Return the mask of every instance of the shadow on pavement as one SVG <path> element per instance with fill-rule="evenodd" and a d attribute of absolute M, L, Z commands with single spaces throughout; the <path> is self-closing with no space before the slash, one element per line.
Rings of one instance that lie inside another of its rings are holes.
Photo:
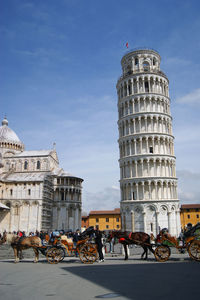
<path fill-rule="evenodd" d="M 61 269 L 87 280 L 102 287 L 110 290 L 115 294 L 119 294 L 130 299 L 139 300 L 160 299 L 164 300 L 175 299 L 188 300 L 199 299 L 199 280 L 200 264 L 197 262 L 190 262 L 180 261 L 182 262 L 158 263 L 136 264 L 104 265 L 103 263 L 94 265 L 90 265 L 67 267 L 62 266 Z M 100 294 L 97 298 L 101 298 Z"/>

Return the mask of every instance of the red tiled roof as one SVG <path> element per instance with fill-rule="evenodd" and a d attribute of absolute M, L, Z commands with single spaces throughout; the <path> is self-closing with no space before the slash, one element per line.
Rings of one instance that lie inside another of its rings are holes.
<path fill-rule="evenodd" d="M 102 211 L 104 210 L 94 211 L 90 211 L 89 215 L 95 215 L 110 214 L 120 214 L 120 208 L 117 208 L 113 210 L 108 210 Z"/>
<path fill-rule="evenodd" d="M 200 204 L 183 204 L 182 206 L 181 204 L 181 209 L 187 209 L 200 208 Z"/>

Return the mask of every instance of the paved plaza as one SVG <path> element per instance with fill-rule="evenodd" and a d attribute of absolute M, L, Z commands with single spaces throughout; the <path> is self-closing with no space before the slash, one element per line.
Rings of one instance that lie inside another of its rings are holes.
<path fill-rule="evenodd" d="M 129 261 L 124 261 L 123 257 L 119 252 L 113 255 L 107 254 L 103 263 L 95 263 L 92 265 L 82 264 L 79 259 L 74 257 L 68 258 L 56 265 L 50 265 L 43 256 L 40 256 L 40 260 L 38 264 L 33 263 L 33 255 L 29 249 L 25 254 L 25 257 L 22 262 L 15 264 L 13 258 L 5 259 L 6 249 L 0 249 L 1 258 L 0 263 L 0 299 L 11 300 L 18 300 L 53 299 L 80 300 L 103 299 L 107 298 L 112 299 L 122 299 L 145 300 L 150 299 L 157 300 L 178 299 L 185 300 L 199 299 L 199 285 L 200 263 L 192 261 L 187 254 L 179 254 L 173 253 L 168 261 L 164 263 L 156 262 L 154 256 L 150 255 L 148 261 L 141 261 L 138 247 L 133 249 Z"/>

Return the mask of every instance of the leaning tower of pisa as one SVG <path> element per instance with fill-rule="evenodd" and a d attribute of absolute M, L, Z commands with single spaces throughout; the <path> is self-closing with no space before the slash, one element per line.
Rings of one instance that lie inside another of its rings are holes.
<path fill-rule="evenodd" d="M 121 203 L 122 226 L 124 230 L 137 231 L 143 231 L 149 233 L 157 234 L 160 228 L 168 228 L 170 233 L 176 235 L 180 232 L 180 223 L 179 202 L 177 194 L 176 161 L 174 154 L 174 137 L 172 131 L 172 119 L 170 111 L 169 84 L 168 78 L 160 69 L 160 55 L 154 50 L 141 48 L 136 50 L 130 51 L 123 56 L 121 61 L 122 71 L 122 76 L 118 79 L 117 86 L 119 119 L 118 117 L 119 139 L 119 151 Z"/>

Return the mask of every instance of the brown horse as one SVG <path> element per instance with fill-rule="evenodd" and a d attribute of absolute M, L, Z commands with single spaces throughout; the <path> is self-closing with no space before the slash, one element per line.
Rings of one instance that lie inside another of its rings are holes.
<path fill-rule="evenodd" d="M 154 252 L 154 250 L 152 248 L 151 241 L 151 237 L 147 233 L 141 232 L 131 232 L 123 231 L 125 232 L 119 231 L 111 231 L 108 236 L 108 241 L 109 241 L 114 237 L 116 237 L 123 246 L 124 248 L 125 256 L 125 260 L 129 259 L 128 258 L 127 246 L 131 244 L 135 244 L 140 246 L 142 247 L 144 251 L 141 256 L 141 260 L 144 257 L 145 261 L 148 257 L 148 248 L 153 254 Z"/>
<path fill-rule="evenodd" d="M 19 262 L 20 256 L 23 250 L 30 248 L 33 248 L 33 250 L 35 254 L 35 261 L 33 262 L 37 263 L 39 258 L 39 252 L 37 248 L 38 247 L 42 247 L 41 239 L 39 237 L 35 236 L 23 237 L 19 237 L 15 234 L 9 234 L 5 233 L 3 237 L 2 243 L 5 243 L 10 244 L 14 251 L 15 263 Z"/>

